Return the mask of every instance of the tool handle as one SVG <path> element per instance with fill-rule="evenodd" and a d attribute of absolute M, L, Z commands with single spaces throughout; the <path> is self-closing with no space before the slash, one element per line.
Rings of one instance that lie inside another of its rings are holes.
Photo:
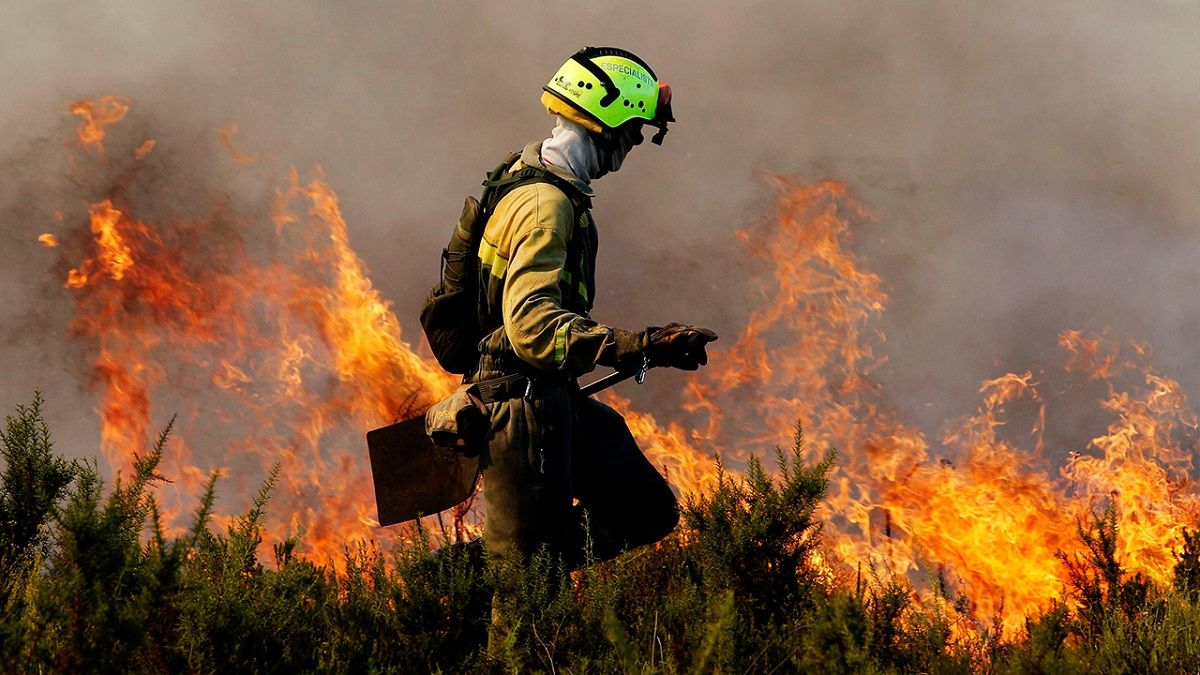
<path fill-rule="evenodd" d="M 592 396 L 621 382 L 636 377 L 645 370 L 634 370 L 624 371 L 618 370 L 580 387 L 580 393 L 586 396 Z"/>

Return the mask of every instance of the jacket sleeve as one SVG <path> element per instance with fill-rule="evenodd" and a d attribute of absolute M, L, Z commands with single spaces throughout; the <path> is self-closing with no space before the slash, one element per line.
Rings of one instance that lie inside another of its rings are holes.
<path fill-rule="evenodd" d="M 587 317 L 563 308 L 560 280 L 566 262 L 568 237 L 573 224 L 570 203 L 556 188 L 537 183 L 529 197 L 514 206 L 511 216 L 516 220 L 513 246 L 504 280 L 502 313 L 506 334 L 516 354 L 539 370 L 575 376 L 591 371 L 598 365 L 616 365 L 622 353 L 641 338 L 638 334 L 602 325 Z"/>

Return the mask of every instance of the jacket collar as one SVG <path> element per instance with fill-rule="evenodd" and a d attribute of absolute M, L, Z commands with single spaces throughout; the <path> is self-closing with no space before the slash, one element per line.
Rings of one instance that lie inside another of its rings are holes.
<path fill-rule="evenodd" d="M 569 183 L 585 196 L 589 198 L 594 197 L 594 192 L 590 186 L 568 171 L 552 164 L 548 165 L 543 163 L 540 157 L 542 141 L 535 141 L 526 145 L 519 159 L 519 164 L 545 170 L 555 175 Z"/>

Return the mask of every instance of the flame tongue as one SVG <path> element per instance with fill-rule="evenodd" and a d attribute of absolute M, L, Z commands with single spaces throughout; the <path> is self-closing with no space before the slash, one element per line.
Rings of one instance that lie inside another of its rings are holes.
<path fill-rule="evenodd" d="M 1165 580 L 1185 526 L 1200 522 L 1200 496 L 1189 478 L 1198 422 L 1178 384 L 1152 370 L 1144 347 L 1124 351 L 1095 336 L 1063 332 L 1068 372 L 1109 391 L 1099 405 L 1113 420 L 1086 448 L 1044 448 L 1047 399 L 1033 370 L 983 382 L 980 409 L 947 428 L 936 450 L 919 430 L 898 420 L 869 374 L 886 360 L 875 354 L 882 337 L 872 326 L 887 302 L 881 280 L 853 255 L 849 240 L 854 223 L 870 217 L 845 184 L 828 180 L 809 185 L 773 176 L 778 198 L 770 215 L 738 235 L 761 270 L 757 304 L 732 346 L 713 351 L 710 367 L 689 379 L 683 403 L 690 419 L 661 422 L 610 394 L 648 455 L 684 493 L 708 488 L 715 479 L 714 452 L 734 466 L 754 455 L 768 458 L 802 418 L 811 450 L 839 449 L 826 510 L 827 566 L 882 566 L 903 574 L 935 564 L 985 621 L 997 611 L 1010 631 L 1059 595 L 1065 580 L 1053 553 L 1077 550 L 1076 520 L 1112 500 L 1120 506 L 1120 551 L 1130 570 Z M 208 220 L 151 222 L 117 192 L 90 205 L 87 257 L 69 270 L 66 282 L 79 308 L 72 330 L 94 348 L 93 380 L 101 389 L 102 447 L 115 470 L 126 468 L 170 410 L 182 414 L 164 472 L 178 481 L 164 489 L 176 512 L 193 502 L 210 469 L 224 470 L 242 506 L 272 464 L 283 463 L 280 486 L 269 509 L 269 542 L 302 528 L 308 555 L 321 562 L 340 559 L 341 547 L 374 538 L 373 502 L 362 451 L 362 430 L 403 417 L 449 392 L 456 382 L 403 340 L 400 324 L 353 251 L 336 195 L 319 171 L 305 183 L 293 169 L 278 188 L 272 221 L 235 233 Z M 82 141 L 103 150 L 103 127 L 120 119 L 129 104 L 121 99 L 79 105 Z M 1032 447 L 1004 427 L 1012 410 L 1033 410 Z M 1056 476 L 1049 460 L 1070 450 L 1073 457 Z M 251 252 L 247 240 L 269 238 L 268 254 Z"/>
<path fill-rule="evenodd" d="M 100 264 L 111 279 L 119 282 L 133 265 L 131 250 L 123 241 L 116 228 L 124 215 L 112 207 L 111 201 L 105 200 L 89 207 L 92 232 L 96 235 L 96 242 L 100 250 Z M 126 222 L 126 230 L 131 226 Z"/>
<path fill-rule="evenodd" d="M 72 104 L 68 107 L 69 112 L 82 118 L 82 122 L 77 130 L 77 136 L 81 144 L 86 147 L 91 147 L 102 153 L 104 148 L 105 128 L 123 119 L 129 109 L 131 103 L 130 99 L 118 96 L 104 96 L 95 101 L 83 99 Z"/>

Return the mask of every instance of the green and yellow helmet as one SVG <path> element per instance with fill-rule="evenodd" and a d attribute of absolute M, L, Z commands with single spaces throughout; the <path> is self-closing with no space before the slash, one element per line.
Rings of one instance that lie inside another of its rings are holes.
<path fill-rule="evenodd" d="M 669 122 L 675 122 L 671 109 L 671 89 L 666 83 L 658 80 L 652 69 L 639 57 L 623 49 L 607 47 L 584 47 L 569 58 L 543 88 L 542 103 L 550 113 L 561 115 L 596 133 L 601 133 L 603 129 L 616 129 L 632 120 L 639 119 L 659 129 L 651 141 L 661 146 Z"/>

